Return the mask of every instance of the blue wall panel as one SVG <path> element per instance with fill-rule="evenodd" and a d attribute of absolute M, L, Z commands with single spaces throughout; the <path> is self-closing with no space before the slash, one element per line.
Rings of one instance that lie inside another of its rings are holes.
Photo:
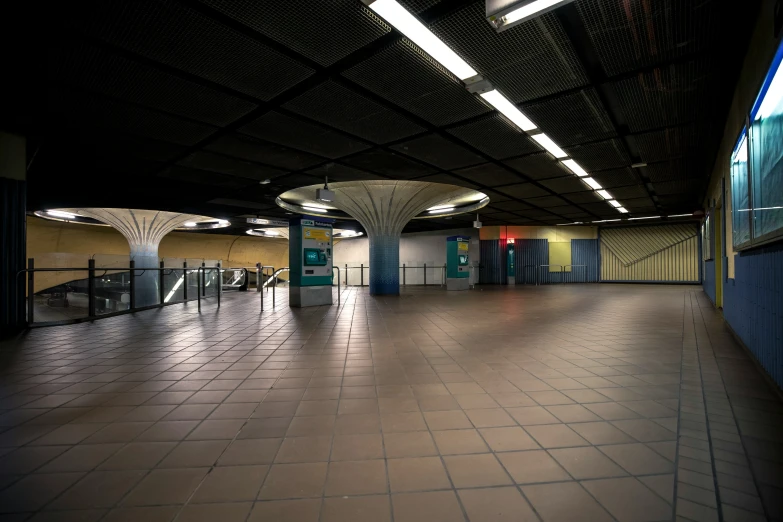
<path fill-rule="evenodd" d="M 516 239 L 514 244 L 515 248 L 515 282 L 518 284 L 536 284 L 537 278 L 546 279 L 549 274 L 543 269 L 539 269 L 538 266 L 547 264 L 549 258 L 548 239 Z"/>
<path fill-rule="evenodd" d="M 715 271 L 715 265 L 714 260 L 704 261 L 704 271 L 702 285 L 704 291 L 712 302 L 714 305 L 716 301 Z"/>
<path fill-rule="evenodd" d="M 778 385 L 783 388 L 783 244 L 778 244 L 735 255 L 735 278 L 727 280 L 724 286 L 724 317 L 731 327 Z"/>
<path fill-rule="evenodd" d="M 566 282 L 598 282 L 600 274 L 599 245 L 599 239 L 571 239 L 572 259 L 571 263 L 574 265 L 586 265 L 586 267 L 572 267 L 572 272 L 566 275 Z"/>
<path fill-rule="evenodd" d="M 505 250 L 506 240 L 480 240 L 480 257 L 479 284 L 507 284 L 507 271 Z"/>

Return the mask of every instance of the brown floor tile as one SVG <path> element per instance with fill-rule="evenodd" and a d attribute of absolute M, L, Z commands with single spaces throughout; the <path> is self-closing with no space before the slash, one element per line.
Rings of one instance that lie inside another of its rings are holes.
<path fill-rule="evenodd" d="M 29 514 L 21 514 L 17 516 L 9 515 L 6 520 L 13 522 L 25 520 L 28 522 L 98 522 L 106 514 L 106 510 L 102 509 L 96 509 L 94 510 L 79 510 L 57 511 L 45 511 L 39 512 L 31 518 L 26 518 Z"/>
<path fill-rule="evenodd" d="M 275 463 L 313 462 L 328 461 L 330 453 L 332 441 L 332 437 L 288 437 L 284 439 L 275 459 Z"/>
<path fill-rule="evenodd" d="M 184 504 L 210 469 L 208 468 L 191 468 L 187 469 L 168 469 L 152 470 L 122 501 L 122 506 L 151 506 L 169 504 Z"/>
<path fill-rule="evenodd" d="M 336 416 L 332 415 L 294 417 L 289 426 L 286 436 L 289 437 L 314 436 L 331 436 L 334 430 Z"/>
<path fill-rule="evenodd" d="M 134 487 L 145 475 L 145 471 L 135 470 L 133 471 L 96 471 L 88 474 L 82 480 L 47 507 L 49 509 L 83 509 L 110 508 L 116 505 L 130 489 Z"/>
<path fill-rule="evenodd" d="M 564 482 L 553 484 L 545 484 L 522 486 L 522 491 L 544 522 L 612 522 L 612 517 L 576 482 Z"/>
<path fill-rule="evenodd" d="M 438 449 L 441 455 L 480 453 L 488 452 L 489 449 L 477 431 L 472 429 L 459 430 L 433 431 L 432 433 Z"/>
<path fill-rule="evenodd" d="M 40 468 L 40 472 L 47 473 L 58 472 L 81 471 L 90 471 L 122 448 L 124 444 L 118 443 L 113 444 L 81 444 L 73 447 Z M 6 470 L 6 467 L 0 467 L 0 469 Z"/>
<path fill-rule="evenodd" d="M 559 423 L 560 421 L 543 407 L 539 406 L 532 406 L 528 407 L 508 408 L 507 412 L 522 426 Z"/>
<path fill-rule="evenodd" d="M 256 497 L 268 470 L 268 466 L 225 466 L 213 468 L 196 491 L 190 502 L 199 503 L 253 501 Z"/>
<path fill-rule="evenodd" d="M 268 501 L 256 502 L 246 522 L 318 522 L 321 505 L 321 499 L 304 499 L 302 500 L 290 500 Z"/>
<path fill-rule="evenodd" d="M 605 420 L 600 422 L 593 422 L 569 424 L 569 427 L 575 431 L 593 445 L 628 443 L 635 441 L 633 439 Z"/>
<path fill-rule="evenodd" d="M 465 520 L 456 497 L 453 491 L 438 491 L 434 492 L 408 493 L 391 495 L 395 522 L 461 522 Z"/>
<path fill-rule="evenodd" d="M 639 522 L 663 520 L 669 520 L 672 516 L 672 506 L 665 502 L 634 478 L 617 478 L 582 482 L 582 485 L 620 522 Z"/>
<path fill-rule="evenodd" d="M 287 464 L 274 464 L 270 470 L 259 494 L 259 500 L 318 497 L 322 496 L 327 470 L 327 462 L 317 463 Z"/>
<path fill-rule="evenodd" d="M 389 496 L 385 495 L 380 495 L 376 496 L 348 497 L 328 498 L 324 499 L 321 515 L 320 522 L 391 522 L 391 509 Z"/>
<path fill-rule="evenodd" d="M 570 476 L 546 451 L 538 450 L 533 451 L 507 452 L 497 454 L 497 457 L 517 484 L 524 484 L 570 480 Z"/>
<path fill-rule="evenodd" d="M 582 447 L 578 448 L 571 448 L 555 449 L 549 450 L 550 455 L 558 461 L 563 468 L 577 480 L 596 478 L 618 477 L 626 475 L 625 471 L 608 458 L 594 447 Z"/>
<path fill-rule="evenodd" d="M 433 396 L 419 397 L 418 400 L 421 411 L 436 411 L 459 410 L 460 406 L 455 397 L 449 395 L 447 396 Z"/>
<path fill-rule="evenodd" d="M 128 444 L 108 459 L 98 466 L 98 470 L 148 469 L 152 469 L 172 450 L 178 445 L 174 442 L 139 442 Z"/>
<path fill-rule="evenodd" d="M 206 466 L 213 466 L 230 442 L 227 440 L 221 441 L 186 441 L 181 443 L 168 454 L 158 465 L 159 468 L 182 468 Z"/>
<path fill-rule="evenodd" d="M 642 477 L 638 477 L 640 481 L 657 494 L 669 504 L 673 503 L 674 475 L 672 474 L 668 474 L 664 475 L 658 475 Z M 722 491 L 722 495 L 726 492 L 725 491 Z"/>
<path fill-rule="evenodd" d="M 467 410 L 474 409 L 495 408 L 499 407 L 498 403 L 489 395 L 485 393 L 478 394 L 456 395 L 455 398 L 462 409 Z"/>
<path fill-rule="evenodd" d="M 383 433 L 401 432 L 420 431 L 427 430 L 427 426 L 421 413 L 419 412 L 412 412 L 408 413 L 397 413 L 381 414 L 381 422 Z"/>
<path fill-rule="evenodd" d="M 330 415 L 337 415 L 338 400 L 304 400 L 299 403 L 295 416 L 307 416 Z"/>
<path fill-rule="evenodd" d="M 479 430 L 486 443 L 490 446 L 491 450 L 496 452 L 538 449 L 541 447 L 521 428 L 516 426 L 513 427 L 484 428 Z"/>
<path fill-rule="evenodd" d="M 206 419 L 209 415 L 219 404 L 187 404 L 178 407 L 173 410 L 164 417 L 163 420 L 170 421 L 199 420 Z"/>
<path fill-rule="evenodd" d="M 600 446 L 599 449 L 628 472 L 633 475 L 643 475 L 669 473 L 674 472 L 674 465 L 641 443 L 627 444 Z"/>
<path fill-rule="evenodd" d="M 120 442 L 124 443 L 132 441 L 154 424 L 151 422 L 117 422 L 108 425 L 96 432 L 91 436 L 84 440 L 84 443 L 91 444 L 95 444 L 116 443 Z M 40 441 L 40 438 L 36 442 Z"/>
<path fill-rule="evenodd" d="M 567 423 L 588 422 L 601 420 L 598 416 L 588 410 L 584 406 L 577 404 L 570 404 L 566 405 L 557 405 L 545 407 L 547 410 L 562 422 Z"/>
<path fill-rule="evenodd" d="M 490 393 L 491 397 L 502 407 L 509 408 L 531 406 L 535 406 L 538 404 L 527 395 L 520 392 L 514 392 L 512 393 Z"/>
<path fill-rule="evenodd" d="M 187 436 L 200 422 L 192 420 L 190 421 L 161 421 L 154 424 L 135 439 L 138 442 L 144 441 L 151 442 L 156 442 L 179 441 L 184 440 Z"/>
<path fill-rule="evenodd" d="M 349 415 L 338 415 L 336 421 L 334 431 L 335 434 L 360 434 L 381 433 L 380 415 L 376 414 L 351 414 Z"/>
<path fill-rule="evenodd" d="M 505 426 L 515 426 L 517 423 L 501 408 L 496 408 L 494 409 L 476 409 L 466 410 L 466 414 L 474 426 L 477 428 L 500 427 Z"/>
<path fill-rule="evenodd" d="M 455 488 L 480 487 L 504 485 L 513 483 L 493 454 L 480 454 L 476 455 L 468 455 L 446 456 L 443 459 Z"/>
<path fill-rule="evenodd" d="M 369 414 L 378 413 L 379 409 L 378 404 L 378 400 L 374 398 L 367 398 L 363 399 L 345 399 L 341 400 L 338 409 L 338 414 L 342 415 Z"/>
<path fill-rule="evenodd" d="M 253 505 L 251 502 L 233 502 L 229 503 L 186 505 L 177 518 L 177 522 L 244 522 Z"/>
<path fill-rule="evenodd" d="M 272 438 L 279 438 L 284 437 L 292 420 L 292 417 L 278 417 L 274 418 L 252 419 L 245 423 L 237 437 L 239 439 Z"/>
<path fill-rule="evenodd" d="M 83 477 L 84 473 L 50 473 L 45 474 L 34 474 L 26 476 L 0 492 L 0 513 L 32 511 L 39 509 L 58 495 Z"/>
<path fill-rule="evenodd" d="M 463 411 L 449 410 L 445 411 L 429 411 L 423 413 L 426 422 L 430 430 L 439 430 L 458 429 L 471 428 L 472 424 Z"/>
<path fill-rule="evenodd" d="M 383 437 L 379 434 L 359 434 L 357 435 L 336 435 L 333 441 L 330 460 L 337 461 L 362 460 L 384 458 Z"/>
<path fill-rule="evenodd" d="M 528 503 L 516 488 L 512 487 L 500 487 L 502 488 L 474 489 L 459 490 L 458 494 L 468 516 L 470 522 L 538 522 L 538 518 L 533 511 Z"/>
<path fill-rule="evenodd" d="M 631 419 L 629 420 L 620 420 L 611 422 L 614 426 L 640 442 L 649 442 L 675 440 L 677 437 L 675 432 L 671 431 L 648 419 Z"/>
<path fill-rule="evenodd" d="M 383 438 L 386 456 L 388 458 L 414 457 L 438 455 L 438 452 L 429 431 L 419 431 L 417 432 L 383 433 Z"/>
<path fill-rule="evenodd" d="M 239 419 L 246 420 L 252 415 L 257 406 L 257 403 L 227 403 L 219 405 L 209 416 L 208 419 L 218 420 L 233 419 Z"/>
<path fill-rule="evenodd" d="M 135 522 L 139 521 L 150 522 L 171 522 L 180 510 L 181 506 L 173 506 L 137 507 L 123 507 L 111 510 L 101 522 Z"/>
<path fill-rule="evenodd" d="M 252 439 L 236 440 L 232 442 L 218 460 L 218 465 L 222 466 L 239 465 L 264 464 L 269 464 L 273 462 L 283 439 L 265 438 L 267 439 Z"/>
<path fill-rule="evenodd" d="M 639 415 L 631 410 L 615 402 L 606 402 L 604 403 L 597 403 L 585 404 L 585 407 L 600 417 L 605 420 L 615 420 L 639 418 Z"/>
<path fill-rule="evenodd" d="M 269 402 L 263 401 L 256 409 L 253 414 L 252 418 L 283 417 L 293 417 L 298 408 L 299 401 L 273 401 Z"/>
<path fill-rule="evenodd" d="M 244 424 L 245 420 L 234 419 L 230 420 L 205 420 L 188 435 L 187 440 L 220 440 L 225 439 L 230 440 L 235 438 Z"/>
<path fill-rule="evenodd" d="M 385 460 L 366 460 L 363 461 L 330 462 L 325 489 L 325 496 L 346 496 L 387 493 L 388 491 Z"/>
<path fill-rule="evenodd" d="M 588 446 L 588 442 L 567 426 L 563 424 L 555 424 L 553 425 L 546 425 L 526 426 L 526 430 L 536 441 L 540 445 L 545 448 L 554 448 L 580 446 Z"/>
<path fill-rule="evenodd" d="M 450 488 L 451 484 L 439 457 L 419 457 L 415 458 L 389 459 L 387 462 L 391 492 L 415 491 Z"/>

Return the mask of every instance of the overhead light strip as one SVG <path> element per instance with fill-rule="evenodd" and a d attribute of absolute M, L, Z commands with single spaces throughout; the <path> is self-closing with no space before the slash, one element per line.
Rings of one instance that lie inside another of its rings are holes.
<path fill-rule="evenodd" d="M 426 27 L 420 20 L 395 0 L 360 0 L 367 6 L 463 82 L 472 84 L 483 83 L 488 84 L 470 65 Z M 537 126 L 519 110 L 515 104 L 497 90 L 489 86 L 487 92 L 474 91 L 518 128 L 526 132 L 536 130 Z M 580 166 L 547 135 L 543 133 L 538 133 L 529 136 L 558 160 L 569 170 L 581 178 L 595 190 L 602 190 L 601 186 Z M 506 21 L 511 22 L 531 16 L 562 2 L 558 1 L 540 0 L 505 15 Z M 622 207 L 617 207 L 617 211 L 628 212 Z"/>

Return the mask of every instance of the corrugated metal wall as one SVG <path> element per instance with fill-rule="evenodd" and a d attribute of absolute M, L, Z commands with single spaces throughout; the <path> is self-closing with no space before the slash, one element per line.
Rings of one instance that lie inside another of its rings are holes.
<path fill-rule="evenodd" d="M 735 255 L 735 279 L 728 279 L 724 285 L 723 311 L 724 317 L 731 327 L 778 385 L 783 388 L 783 244 L 779 244 Z"/>
<path fill-rule="evenodd" d="M 507 270 L 505 249 L 506 247 L 506 240 L 480 240 L 480 257 L 479 284 L 507 284 Z"/>
<path fill-rule="evenodd" d="M 586 265 L 585 268 L 573 266 L 571 272 L 566 274 L 565 279 L 566 282 L 598 282 L 600 274 L 599 265 L 599 239 L 574 239 L 571 241 L 572 255 L 572 265 Z"/>
<path fill-rule="evenodd" d="M 536 284 L 537 278 L 549 281 L 549 274 L 547 270 L 537 268 L 541 265 L 546 265 L 548 262 L 548 239 L 516 239 L 514 244 L 515 246 L 515 280 L 517 284 Z"/>
<path fill-rule="evenodd" d="M 700 281 L 699 266 L 700 260 L 699 251 L 698 230 L 695 225 L 683 224 L 646 227 L 611 228 L 600 230 L 601 280 L 609 282 L 681 282 L 696 283 Z"/>

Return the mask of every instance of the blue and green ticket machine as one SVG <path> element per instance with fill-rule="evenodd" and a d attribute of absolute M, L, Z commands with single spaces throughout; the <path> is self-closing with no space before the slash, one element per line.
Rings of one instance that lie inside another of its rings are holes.
<path fill-rule="evenodd" d="M 289 267 L 290 271 L 289 288 L 289 306 L 300 307 L 327 305 L 332 305 L 333 257 L 333 220 L 317 217 L 304 216 L 289 221 Z"/>
<path fill-rule="evenodd" d="M 447 238 L 447 277 L 446 282 L 447 286 L 447 290 L 468 290 L 470 281 L 469 246 L 470 236 L 451 236 Z"/>

